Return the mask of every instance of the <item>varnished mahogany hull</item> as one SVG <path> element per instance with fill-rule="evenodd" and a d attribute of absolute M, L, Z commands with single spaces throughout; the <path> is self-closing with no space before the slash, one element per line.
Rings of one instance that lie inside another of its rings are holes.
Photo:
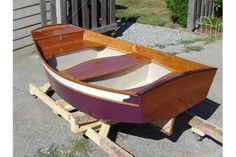
<path fill-rule="evenodd" d="M 88 31 L 72 25 L 55 25 L 41 28 L 32 31 L 32 36 L 41 61 L 45 69 L 48 80 L 57 94 L 74 107 L 96 118 L 119 122 L 136 123 L 143 123 L 167 119 L 175 117 L 206 98 L 217 69 L 211 67 L 170 55 L 148 48 L 105 36 L 100 34 Z M 148 62 L 167 68 L 170 72 L 159 78 L 154 77 L 155 81 L 138 87 L 127 89 L 119 89 L 93 84 L 87 80 L 96 78 L 109 76 L 113 73 L 117 73 L 132 68 L 138 64 L 148 64 Z M 125 55 L 120 57 L 110 57 L 114 60 L 106 61 L 110 58 L 103 58 L 80 64 L 68 70 L 58 70 L 49 65 L 49 60 L 55 56 L 60 56 L 67 55 L 76 50 L 83 50 L 87 48 L 100 48 L 105 46 L 115 50 L 121 50 Z M 90 69 L 97 66 L 97 70 Z M 88 73 L 86 73 L 86 68 L 88 68 Z M 79 73 L 81 77 L 76 77 Z M 116 60 L 120 62 L 115 64 Z M 126 62 L 130 63 L 125 66 Z M 112 67 L 116 67 L 115 71 Z M 78 72 L 74 71 L 75 68 Z"/>

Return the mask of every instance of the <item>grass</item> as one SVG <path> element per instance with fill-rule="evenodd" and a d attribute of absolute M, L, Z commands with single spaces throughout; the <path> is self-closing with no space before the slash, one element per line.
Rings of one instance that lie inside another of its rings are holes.
<path fill-rule="evenodd" d="M 187 52 L 191 51 L 195 51 L 198 52 L 204 49 L 202 46 L 187 46 L 186 49 Z"/>
<path fill-rule="evenodd" d="M 180 44 L 189 45 L 187 44 L 192 44 L 198 42 L 203 42 L 205 44 L 209 44 L 215 42 L 216 38 L 214 37 L 206 37 L 204 38 L 200 38 L 188 40 L 181 41 Z"/>
<path fill-rule="evenodd" d="M 140 23 L 153 25 L 158 26 L 163 26 L 171 21 L 170 18 L 170 13 L 166 6 L 165 1 L 166 0 L 117 0 L 116 13 L 117 18 L 125 21 L 138 22 Z"/>
<path fill-rule="evenodd" d="M 175 56 L 178 54 L 183 53 L 181 52 L 169 52 L 168 54 Z"/>
<path fill-rule="evenodd" d="M 87 140 L 82 138 L 82 139 L 74 141 L 73 142 L 71 146 L 66 148 L 65 147 L 60 149 L 54 144 L 50 147 L 49 148 L 46 153 L 41 151 L 42 150 L 38 150 L 38 153 L 34 156 L 37 157 L 74 157 L 78 156 L 78 153 L 84 151 L 85 151 L 87 144 L 88 141 Z"/>

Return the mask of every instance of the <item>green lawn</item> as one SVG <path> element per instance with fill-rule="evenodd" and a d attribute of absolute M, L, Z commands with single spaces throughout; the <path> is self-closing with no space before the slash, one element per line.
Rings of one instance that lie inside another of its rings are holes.
<path fill-rule="evenodd" d="M 166 0 L 117 0 L 116 5 L 116 17 L 122 20 L 147 24 L 155 25 L 159 26 L 163 26 L 171 22 L 170 15 L 170 13 L 166 6 L 165 1 Z"/>

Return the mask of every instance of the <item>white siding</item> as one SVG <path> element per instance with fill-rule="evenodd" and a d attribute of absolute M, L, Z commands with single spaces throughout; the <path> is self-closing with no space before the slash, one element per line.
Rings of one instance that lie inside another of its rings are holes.
<path fill-rule="evenodd" d="M 13 3 L 13 48 L 14 52 L 17 51 L 22 51 L 26 50 L 29 51 L 33 51 L 34 49 L 32 41 L 30 34 L 30 31 L 41 26 L 40 4 L 40 0 L 14 0 Z M 47 14 L 47 18 L 50 24 L 50 22 L 49 3 L 47 3 L 47 9 L 48 13 Z"/>

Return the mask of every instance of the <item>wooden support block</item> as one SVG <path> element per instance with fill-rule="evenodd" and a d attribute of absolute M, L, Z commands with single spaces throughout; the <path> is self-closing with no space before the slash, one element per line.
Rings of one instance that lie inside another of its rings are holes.
<path fill-rule="evenodd" d="M 76 110 L 75 109 L 75 108 L 63 100 L 61 99 L 59 100 L 57 100 L 56 103 L 58 105 L 60 105 L 68 111 Z"/>
<path fill-rule="evenodd" d="M 172 134 L 174 124 L 175 120 L 175 118 L 173 118 L 169 119 L 160 121 L 156 121 L 151 123 L 153 125 L 159 129 L 160 129 L 160 131 L 169 136 Z"/>
<path fill-rule="evenodd" d="M 43 92 L 40 88 L 35 85 L 31 83 L 30 82 L 29 89 L 30 87 L 30 92 L 32 95 L 36 95 L 39 98 L 53 110 L 56 114 L 60 114 L 64 119 L 70 122 L 69 116 L 70 114 L 70 112 L 66 110 L 66 109 L 59 105 L 57 105 L 55 100 L 54 100 Z"/>
<path fill-rule="evenodd" d="M 71 131 L 75 133 L 80 133 L 85 131 L 90 128 L 93 128 L 95 130 L 99 130 L 102 124 L 102 122 L 98 121 L 96 122 L 91 123 L 84 125 L 80 125 L 72 123 L 71 124 Z"/>
<path fill-rule="evenodd" d="M 109 156 L 114 157 L 131 157 L 133 156 L 119 146 L 106 137 L 104 137 L 95 132 L 93 129 L 89 128 L 85 133 L 86 137 L 87 136 L 103 149 Z"/>
<path fill-rule="evenodd" d="M 191 129 L 192 132 L 199 135 L 203 137 L 206 135 L 205 133 L 193 127 Z"/>
<path fill-rule="evenodd" d="M 46 92 L 51 88 L 50 84 L 48 83 L 47 83 L 41 87 L 40 88 L 35 85 L 31 83 L 29 85 L 30 90 L 30 94 L 37 96 L 40 99 L 52 109 L 55 114 L 59 114 L 60 115 L 71 124 L 71 131 L 73 131 L 75 133 L 79 133 L 85 131 L 89 128 L 98 129 L 101 127 L 102 123 L 96 119 L 82 112 L 78 111 L 74 112 L 75 113 L 70 113 L 70 111 L 75 109 L 75 108 L 63 100 L 54 100 L 45 93 Z"/>
<path fill-rule="evenodd" d="M 69 117 L 69 118 L 72 123 L 78 124 L 82 125 L 80 124 L 85 124 L 99 121 L 93 117 L 90 116 L 85 113 L 78 111 L 74 113 L 71 113 Z"/>
<path fill-rule="evenodd" d="M 104 136 L 102 137 L 107 137 L 108 136 L 111 125 L 104 123 L 103 122 L 99 131 L 99 135 Z"/>
<path fill-rule="evenodd" d="M 194 128 L 200 131 L 209 136 L 222 143 L 223 139 L 222 137 L 223 133 L 222 128 L 219 127 L 203 119 L 188 112 L 183 112 L 179 117 L 180 119 Z"/>
<path fill-rule="evenodd" d="M 51 85 L 48 81 L 47 83 L 46 83 L 42 86 L 39 88 L 45 93 L 46 93 L 51 90 L 52 90 Z"/>

